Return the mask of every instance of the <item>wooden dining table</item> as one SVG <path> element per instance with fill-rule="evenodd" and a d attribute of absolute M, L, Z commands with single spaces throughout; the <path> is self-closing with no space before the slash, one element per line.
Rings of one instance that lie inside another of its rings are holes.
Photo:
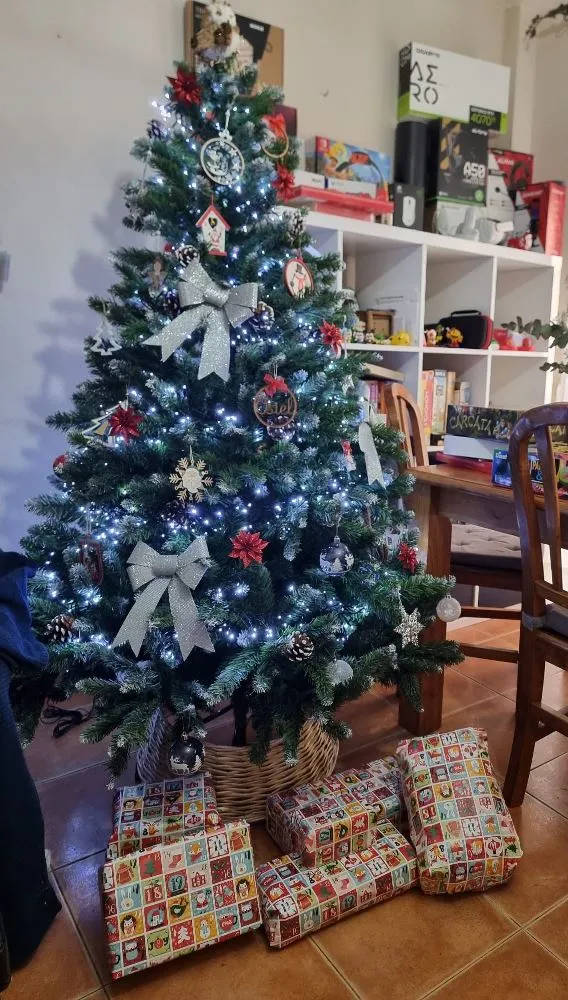
<path fill-rule="evenodd" d="M 410 470 L 416 479 L 415 490 L 408 503 L 414 511 L 420 535 L 419 549 L 426 554 L 426 571 L 436 576 L 450 576 L 451 544 L 451 520 L 458 521 L 492 529 L 519 537 L 513 490 L 494 485 L 486 473 L 442 464 L 417 467 Z M 422 711 L 417 711 L 404 698 L 400 698 L 399 723 L 412 733 L 420 735 L 434 731 L 441 726 L 443 706 L 444 671 L 434 674 L 422 674 L 421 679 Z M 427 642 L 446 639 L 446 623 L 437 619 L 421 633 L 421 641 Z M 560 504 L 561 518 L 561 544 L 568 549 L 568 500 L 562 500 Z M 544 514 L 544 503 L 542 497 L 537 497 L 537 504 Z"/>

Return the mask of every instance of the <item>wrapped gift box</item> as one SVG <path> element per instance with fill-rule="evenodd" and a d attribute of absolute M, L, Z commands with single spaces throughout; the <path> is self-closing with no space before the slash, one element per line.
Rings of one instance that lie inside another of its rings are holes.
<path fill-rule="evenodd" d="M 260 866 L 256 871 L 263 922 L 271 947 L 283 948 L 304 936 L 358 911 L 395 896 L 411 888 L 417 881 L 416 857 L 412 847 L 390 822 L 384 820 L 376 827 L 373 845 L 361 851 L 348 854 L 345 858 L 315 867 L 308 868 L 302 867 L 300 855 L 294 854 L 275 859 Z"/>
<path fill-rule="evenodd" d="M 133 853 L 163 843 L 173 842 L 190 833 L 218 826 L 221 822 L 216 806 L 216 797 L 210 775 L 204 772 L 198 772 L 190 777 L 124 787 L 117 790 L 113 802 L 113 830 L 106 855 L 110 859 Z"/>
<path fill-rule="evenodd" d="M 404 793 L 409 816 L 410 835 L 417 853 L 421 889 L 427 893 L 453 893 L 471 890 L 480 891 L 507 881 L 511 877 L 522 854 L 521 846 L 499 785 L 493 774 L 485 732 L 479 729 L 465 728 L 456 731 L 405 740 L 397 749 L 403 775 Z"/>
<path fill-rule="evenodd" d="M 403 805 L 400 772 L 397 760 L 393 756 L 369 763 L 365 768 L 341 772 L 317 784 L 309 784 L 268 796 L 266 822 L 268 832 L 285 853 L 299 852 L 305 866 L 313 866 L 332 861 L 368 847 L 372 842 L 377 826 L 381 820 L 388 819 L 396 826 L 401 824 Z"/>
<path fill-rule="evenodd" d="M 249 827 L 245 821 L 225 824 L 209 834 L 204 831 L 176 842 L 108 861 L 102 869 L 103 908 L 112 978 L 117 979 L 207 946 L 235 937 L 260 926 L 260 913 Z"/>

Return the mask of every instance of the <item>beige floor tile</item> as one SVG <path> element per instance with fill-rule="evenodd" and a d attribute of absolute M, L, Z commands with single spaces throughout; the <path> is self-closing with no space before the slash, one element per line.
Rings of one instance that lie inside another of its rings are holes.
<path fill-rule="evenodd" d="M 529 933 L 557 955 L 563 961 L 568 965 L 568 899 L 530 927 Z"/>
<path fill-rule="evenodd" d="M 495 695 L 488 687 L 474 679 L 449 667 L 445 672 L 444 681 L 444 692 L 443 709 L 444 713 L 449 713 L 491 698 Z"/>
<path fill-rule="evenodd" d="M 38 787 L 46 829 L 46 846 L 52 853 L 52 864 L 55 868 L 95 853 L 106 847 L 111 830 L 112 792 L 107 789 L 109 775 L 105 765 L 99 764 L 80 771 L 76 771 L 53 780 L 41 782 Z M 128 783 L 133 775 L 130 770 L 124 777 L 124 783 Z"/>
<path fill-rule="evenodd" d="M 564 740 L 567 752 L 553 760 L 532 769 L 527 788 L 529 793 L 552 808 L 568 818 L 568 740 Z"/>
<path fill-rule="evenodd" d="M 491 893 L 491 901 L 517 922 L 524 925 L 568 894 L 568 867 L 562 860 L 568 853 L 568 820 L 527 794 L 523 805 L 511 811 L 524 854 L 510 882 Z"/>
<path fill-rule="evenodd" d="M 59 914 L 31 960 L 21 969 L 14 972 L 12 982 L 6 994 L 7 1000 L 77 1000 L 98 990 L 101 984 L 85 952 L 83 945 L 66 907 Z"/>
<path fill-rule="evenodd" d="M 39 723 L 33 741 L 24 751 L 30 772 L 36 782 L 56 777 L 106 760 L 109 739 L 96 744 L 88 744 L 80 742 L 80 733 L 88 726 L 88 721 L 80 726 L 74 727 L 58 738 L 53 737 L 53 726 Z M 67 702 L 64 707 L 87 709 L 83 696 L 83 705 L 77 705 Z"/>
<path fill-rule="evenodd" d="M 170 1000 L 174 997 L 207 1000 L 304 1000 L 352 1000 L 353 994 L 309 940 L 301 941 L 281 951 L 269 949 L 262 932 L 258 931 L 236 940 L 208 948 L 150 971 L 131 976 L 108 987 L 109 995 L 114 998 L 132 996 L 133 1000 Z"/>
<path fill-rule="evenodd" d="M 491 758 L 496 774 L 504 778 L 507 768 L 514 729 L 515 705 L 512 700 L 501 695 L 497 695 L 472 706 L 467 706 L 456 711 L 444 714 L 442 730 L 450 730 L 464 726 L 479 726 L 487 731 Z M 541 764 L 553 759 L 566 751 L 567 747 L 566 738 L 554 733 L 537 742 L 532 767 L 537 767 Z"/>
<path fill-rule="evenodd" d="M 369 999 L 383 997 L 387 1000 L 410 1000 L 423 996 L 452 974 L 514 931 L 515 924 L 490 906 L 482 896 L 441 897 L 425 896 L 417 889 L 405 895 L 370 909 L 323 930 L 313 940 L 361 996 Z"/>
<path fill-rule="evenodd" d="M 564 1000 L 568 994 L 568 969 L 528 936 L 522 932 L 479 961 L 432 995 L 437 1000 L 522 1000 Z"/>
<path fill-rule="evenodd" d="M 486 686 L 497 693 L 506 694 L 511 688 L 516 689 L 517 669 L 517 664 L 497 661 L 476 657 L 467 657 L 463 662 L 454 668 L 458 672 L 471 678 L 477 682 Z"/>
<path fill-rule="evenodd" d="M 99 871 L 105 860 L 104 851 L 59 869 L 54 873 L 58 884 L 88 950 L 92 960 L 103 983 L 110 980 L 105 947 L 103 918 L 101 908 L 99 878 Z"/>

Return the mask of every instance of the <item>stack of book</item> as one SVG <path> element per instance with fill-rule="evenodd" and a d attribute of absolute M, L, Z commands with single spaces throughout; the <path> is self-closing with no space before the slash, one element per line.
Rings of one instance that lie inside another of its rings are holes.
<path fill-rule="evenodd" d="M 425 431 L 428 439 L 432 435 L 436 440 L 445 434 L 448 407 L 453 404 L 469 404 L 470 392 L 470 384 L 463 380 L 458 382 L 456 372 L 443 369 L 422 371 L 418 401 L 424 420 Z"/>

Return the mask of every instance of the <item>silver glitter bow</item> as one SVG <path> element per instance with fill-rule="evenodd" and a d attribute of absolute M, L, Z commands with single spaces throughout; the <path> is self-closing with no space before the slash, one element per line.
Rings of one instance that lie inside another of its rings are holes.
<path fill-rule="evenodd" d="M 358 440 L 359 446 L 364 455 L 366 467 L 368 483 L 371 485 L 377 481 L 381 486 L 385 486 L 381 463 L 374 440 L 370 423 L 364 421 L 360 423 L 358 431 Z"/>
<path fill-rule="evenodd" d="M 151 617 L 165 591 L 168 590 L 170 608 L 182 655 L 185 659 L 195 646 L 208 651 L 213 651 L 214 647 L 205 625 L 199 618 L 192 592 L 200 582 L 209 565 L 209 556 L 206 539 L 201 536 L 192 542 L 181 555 L 161 555 L 144 542 L 138 542 L 128 559 L 128 573 L 133 590 L 140 592 L 112 644 L 113 648 L 129 642 L 135 655 L 139 654 Z"/>
<path fill-rule="evenodd" d="M 230 326 L 238 327 L 253 315 L 257 305 L 258 283 L 247 283 L 227 289 L 215 283 L 197 260 L 192 260 L 185 269 L 178 287 L 179 303 L 185 311 L 163 327 L 161 331 L 143 342 L 148 345 L 161 346 L 163 362 L 184 342 L 182 341 L 201 326 L 205 331 L 198 378 L 202 379 L 215 372 L 226 382 L 229 377 L 230 355 Z"/>

